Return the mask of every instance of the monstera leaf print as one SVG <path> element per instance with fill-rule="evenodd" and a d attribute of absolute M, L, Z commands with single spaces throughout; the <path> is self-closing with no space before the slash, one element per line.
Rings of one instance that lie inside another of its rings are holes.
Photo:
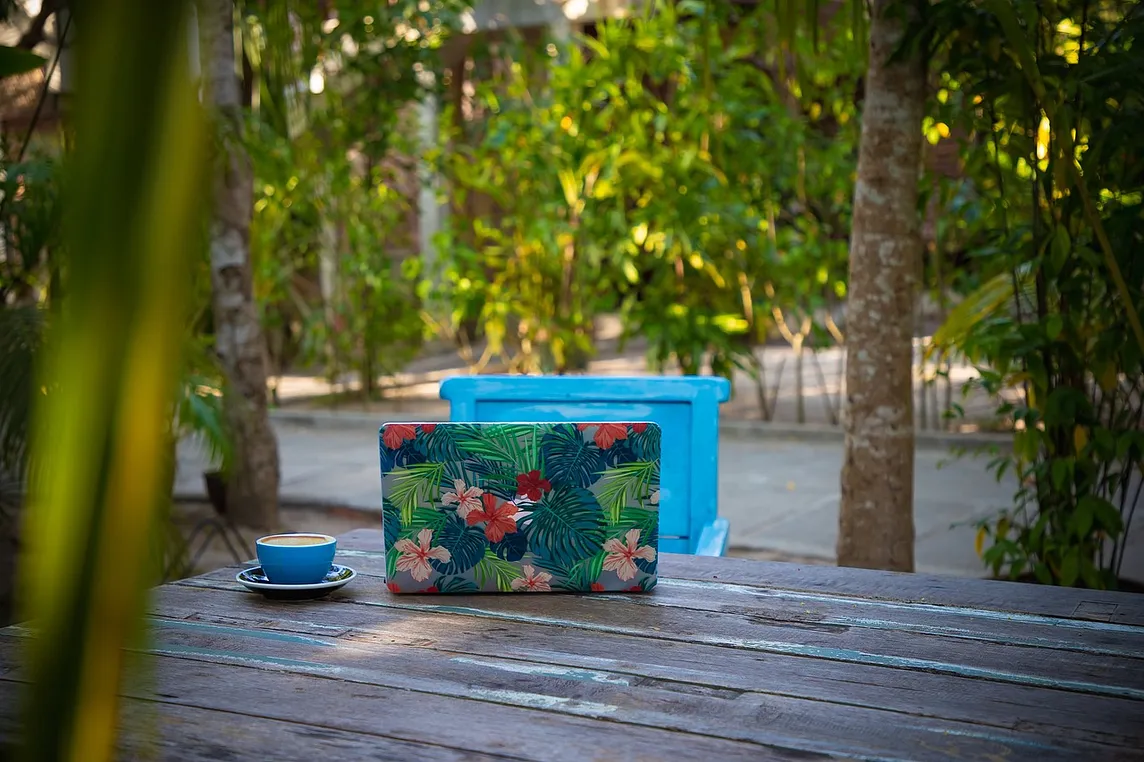
<path fill-rule="evenodd" d="M 404 440 L 395 448 L 390 448 L 383 443 L 380 448 L 381 463 L 383 472 L 391 471 L 396 468 L 405 468 L 411 465 L 427 461 L 427 455 L 418 447 L 417 440 Z"/>
<path fill-rule="evenodd" d="M 436 586 L 439 592 L 444 593 L 472 593 L 480 591 L 477 585 L 472 581 L 460 576 L 452 576 L 439 581 Z"/>
<path fill-rule="evenodd" d="M 540 449 L 546 476 L 553 483 L 563 483 L 586 488 L 594 482 L 601 467 L 601 449 L 592 441 L 587 439 L 572 425 L 560 425 L 555 427 L 541 438 Z"/>
<path fill-rule="evenodd" d="M 619 440 L 607 449 L 601 451 L 601 468 L 611 468 L 640 459 L 635 454 L 630 441 L 626 440 Z"/>
<path fill-rule="evenodd" d="M 488 543 L 483 530 L 478 526 L 467 526 L 465 521 L 454 513 L 444 514 L 446 518 L 439 532 L 435 536 L 434 543 L 450 552 L 450 560 L 446 562 L 432 560 L 431 564 L 436 571 L 444 575 L 459 575 L 473 568 L 484 556 Z"/>
<path fill-rule="evenodd" d="M 383 526 L 385 546 L 390 549 L 399 537 L 402 529 L 401 522 L 401 511 L 388 499 L 383 499 Z"/>
<path fill-rule="evenodd" d="M 657 426 L 649 426 L 645 424 L 632 424 L 632 433 L 627 442 L 636 459 L 647 461 L 656 460 L 660 457 L 661 437 L 661 429 Z"/>
<path fill-rule="evenodd" d="M 522 532 L 519 531 L 505 534 L 502 540 L 491 544 L 491 549 L 497 557 L 510 562 L 519 561 L 528 552 L 528 541 L 526 535 Z"/>
<path fill-rule="evenodd" d="M 430 424 L 421 424 L 422 435 L 415 440 L 414 445 L 418 452 L 422 453 L 425 459 L 434 462 L 448 462 L 460 460 L 463 456 L 461 451 L 457 444 L 457 428 L 449 426 L 441 426 Z"/>
<path fill-rule="evenodd" d="M 592 493 L 583 488 L 560 486 L 547 493 L 541 501 L 531 506 L 533 512 L 526 520 L 527 531 L 530 546 L 534 552 L 562 564 L 570 565 L 596 554 L 600 550 L 604 537 L 604 517 L 600 507 Z"/>

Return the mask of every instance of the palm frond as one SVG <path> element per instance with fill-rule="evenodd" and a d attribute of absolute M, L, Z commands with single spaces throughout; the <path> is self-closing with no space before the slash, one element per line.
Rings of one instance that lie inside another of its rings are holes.
<path fill-rule="evenodd" d="M 18 484 L 26 473 L 28 465 L 28 439 L 30 427 L 30 412 L 32 403 L 38 353 L 43 341 L 45 314 L 43 310 L 31 306 L 0 310 L 0 473 L 5 473 Z"/>
<path fill-rule="evenodd" d="M 951 311 L 942 326 L 934 333 L 933 340 L 927 350 L 927 359 L 935 353 L 963 349 L 970 333 L 975 326 L 1005 310 L 1012 308 L 1018 298 L 1022 302 L 1032 302 L 1035 298 L 1035 275 L 1027 262 L 1013 273 L 1007 272 L 999 273 L 970 294 Z"/>

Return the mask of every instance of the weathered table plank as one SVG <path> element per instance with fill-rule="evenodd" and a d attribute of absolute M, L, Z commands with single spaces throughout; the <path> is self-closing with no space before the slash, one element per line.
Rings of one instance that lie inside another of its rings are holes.
<path fill-rule="evenodd" d="M 373 607 L 342 606 L 333 611 L 319 603 L 293 605 L 286 611 L 241 592 L 221 600 L 214 590 L 188 586 L 167 586 L 154 601 L 155 611 L 176 622 L 157 621 L 168 626 L 202 624 L 334 637 L 338 645 L 362 643 L 370 648 L 392 646 L 440 651 L 452 658 L 479 657 L 504 658 L 506 638 L 515 642 L 509 658 L 521 662 L 521 671 L 541 670 L 546 666 L 569 670 L 597 670 L 619 674 L 645 685 L 660 681 L 689 684 L 694 692 L 716 689 L 757 692 L 844 703 L 1005 728 L 1017 720 L 1031 732 L 1041 735 L 1144 747 L 1144 724 L 1126 727 L 1115 718 L 1131 713 L 1139 705 L 1129 700 L 1099 696 L 1085 697 L 1086 715 L 1077 715 L 1075 694 L 931 673 L 868 665 L 848 665 L 842 674 L 834 662 L 784 655 L 763 655 L 715 646 L 668 643 L 623 634 L 593 633 L 588 638 L 578 631 L 538 624 L 512 623 L 439 613 L 419 620 L 411 633 L 409 616 L 400 610 L 378 614 Z"/>
<path fill-rule="evenodd" d="M 159 754 L 174 759 L 244 757 L 261 746 L 241 737 L 243 727 L 288 759 L 320 751 L 325 759 L 352 758 L 374 744 L 378 758 L 485 759 L 799 759 L 832 757 L 881 759 L 1144 759 L 1144 633 L 1141 596 L 858 571 L 664 555 L 661 585 L 652 595 L 532 596 L 391 596 L 384 587 L 379 531 L 360 531 L 339 539 L 340 560 L 359 570 L 355 582 L 322 602 L 268 602 L 237 587 L 233 568 L 158 589 L 152 601 L 154 685 L 127 689 L 126 716 L 157 716 Z M 0 631 L 0 705 L 20 684 L 17 643 L 29 633 L 19 628 Z M 126 756 L 147 743 L 127 722 Z M 0 711 L 0 732 L 11 734 L 12 716 Z"/>
<path fill-rule="evenodd" d="M 349 557 L 361 574 L 376 576 L 359 579 L 376 605 L 500 619 L 507 622 L 544 623 L 607 632 L 819 658 L 836 661 L 916 669 L 1103 695 L 1144 699 L 1144 661 L 1136 660 L 1111 671 L 1105 652 L 1127 657 L 1144 654 L 1144 629 L 1126 625 L 1064 621 L 1054 625 L 1045 617 L 1019 623 L 996 620 L 1000 635 L 983 635 L 987 621 L 979 624 L 977 637 L 963 627 L 894 625 L 886 616 L 874 619 L 851 616 L 853 598 L 835 603 L 827 615 L 814 616 L 804 604 L 803 611 L 782 610 L 766 597 L 749 607 L 741 595 L 733 599 L 737 613 L 721 613 L 729 605 L 724 583 L 684 602 L 669 578 L 654 596 L 609 596 L 606 608 L 599 605 L 599 597 L 501 596 L 470 607 L 471 597 L 443 599 L 436 596 L 386 596 L 383 587 L 384 557 L 379 553 L 358 551 Z M 1006 642 L 1004 627 L 1015 623 L 1055 631 L 1055 636 L 1024 636 L 1010 632 L 1017 645 Z M 226 586 L 234 571 L 227 570 L 198 581 L 207 585 L 212 578 Z M 703 611 L 692 610 L 699 598 L 706 598 Z M 1103 649 L 1084 640 L 1103 637 Z"/>
<path fill-rule="evenodd" d="M 227 637 L 214 628 L 204 637 L 203 628 L 166 631 L 153 653 L 160 654 L 154 695 L 169 703 L 194 700 L 224 681 L 235 693 L 211 698 L 211 707 L 237 713 L 250 706 L 251 696 L 277 696 L 271 703 L 258 699 L 258 713 L 278 719 L 306 722 L 311 699 L 335 716 L 322 719 L 325 726 L 343 730 L 368 731 L 362 720 L 385 715 L 388 725 L 415 722 L 426 712 L 450 728 L 465 722 L 484 724 L 480 705 L 494 703 L 513 710 L 544 709 L 545 719 L 505 716 L 499 722 L 512 722 L 516 739 L 525 744 L 533 731 L 550 734 L 549 714 L 597 718 L 652 729 L 662 728 L 756 743 L 773 751 L 788 749 L 832 754 L 840 748 L 865 756 L 886 757 L 896 748 L 950 747 L 951 736 L 959 753 L 976 760 L 1009 750 L 1033 752 L 1043 759 L 1071 759 L 1079 753 L 1096 754 L 1102 747 L 1074 742 L 1065 749 L 1009 731 L 900 715 L 862 708 L 739 691 L 679 692 L 671 683 L 630 685 L 617 673 L 559 674 L 541 669 L 510 669 L 515 665 L 486 660 L 445 660 L 407 648 L 339 649 L 334 653 L 315 653 L 334 644 L 314 638 L 252 638 L 244 631 Z M 331 681 L 352 686 L 353 702 L 340 702 L 328 689 Z M 285 675 L 316 678 L 321 684 L 307 682 L 300 702 Z M 485 737 L 481 751 L 506 751 Z M 423 721 L 409 730 L 415 733 L 430 732 Z M 528 729 L 515 730 L 517 722 L 528 722 Z M 477 710 L 460 704 L 477 704 Z"/>
<path fill-rule="evenodd" d="M 674 556 L 671 575 L 677 579 L 732 582 L 738 584 L 805 592 L 817 592 L 835 595 L 997 612 L 1009 612 L 1080 620 L 1103 621 L 1144 627 L 1144 595 L 1038 586 L 1036 594 L 1030 594 L 1026 586 L 1006 582 L 916 574 L 898 575 L 863 569 L 846 569 L 843 575 L 835 567 L 690 556 Z M 357 547 L 358 538 L 351 536 L 347 549 Z"/>
<path fill-rule="evenodd" d="M 420 762 L 500 762 L 520 757 L 484 754 L 432 744 L 403 741 L 376 734 L 339 730 L 308 722 L 274 720 L 248 714 L 139 699 L 127 699 L 120 715 L 119 756 L 124 759 L 138 760 L 170 759 L 182 762 L 223 762 L 227 760 L 273 760 L 277 762 L 358 762 L 365 760 L 416 760 Z M 0 737 L 16 737 L 18 725 L 16 683 L 0 681 Z M 317 745 L 321 748 L 320 758 L 314 750 Z"/>
<path fill-rule="evenodd" d="M 375 684 L 353 678 L 352 673 L 333 665 L 270 656 L 258 658 L 240 653 L 164 653 L 161 648 L 153 666 L 156 684 L 138 695 L 129 689 L 128 695 L 165 703 L 221 710 L 341 730 L 532 760 L 614 758 L 657 760 L 667 748 L 685 759 L 786 760 L 807 758 L 800 747 L 789 748 L 729 741 L 722 737 L 594 719 L 596 707 L 574 699 L 558 701 L 553 696 L 517 697 L 506 691 L 500 696 L 458 696 L 453 692 L 460 684 L 428 685 L 422 690 L 392 685 L 397 679 Z M 0 668 L 9 667 L 9 656 L 0 656 Z"/>

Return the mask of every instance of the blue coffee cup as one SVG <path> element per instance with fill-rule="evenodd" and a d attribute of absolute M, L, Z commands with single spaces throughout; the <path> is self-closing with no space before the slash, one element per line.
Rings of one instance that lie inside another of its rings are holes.
<path fill-rule="evenodd" d="M 258 559 L 265 575 L 272 584 L 302 585 L 319 583 L 324 579 L 331 567 L 336 550 L 336 537 L 317 533 L 284 533 L 259 538 L 256 542 Z"/>

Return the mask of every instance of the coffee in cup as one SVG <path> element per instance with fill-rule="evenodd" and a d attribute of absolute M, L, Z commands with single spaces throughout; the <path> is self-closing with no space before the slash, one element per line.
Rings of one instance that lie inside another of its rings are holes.
<path fill-rule="evenodd" d="M 258 559 L 264 573 L 272 584 L 314 584 L 322 581 L 330 570 L 336 550 L 336 537 L 317 533 L 282 533 L 259 538 L 256 542 Z"/>
<path fill-rule="evenodd" d="M 266 545 L 283 546 L 296 546 L 319 545 L 325 544 L 329 542 L 330 538 L 324 535 L 308 534 L 286 534 L 284 535 L 274 535 L 260 539 L 259 541 Z"/>

